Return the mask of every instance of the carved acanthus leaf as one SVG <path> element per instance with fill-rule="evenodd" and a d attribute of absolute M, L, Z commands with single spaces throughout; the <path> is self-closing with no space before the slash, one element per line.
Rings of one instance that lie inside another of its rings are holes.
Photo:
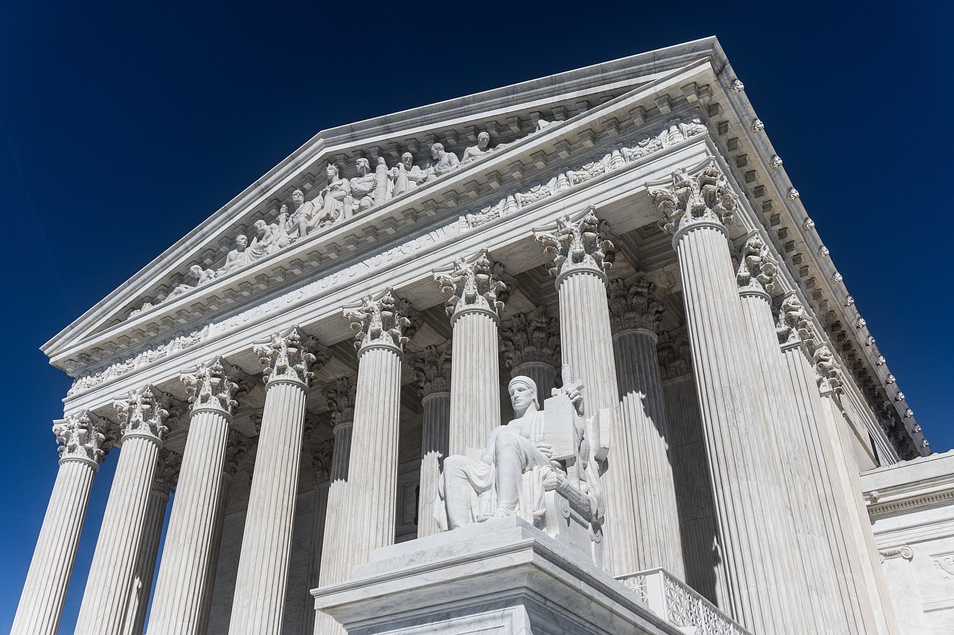
<path fill-rule="evenodd" d="M 371 346 L 390 346 L 402 351 L 408 339 L 411 322 L 407 317 L 411 306 L 407 300 L 397 298 L 391 290 L 387 290 L 380 298 L 375 299 L 371 296 L 365 296 L 358 307 L 344 309 L 344 317 L 349 320 L 353 330 L 357 331 L 355 338 L 355 346 L 359 351 Z"/>
<path fill-rule="evenodd" d="M 650 188 L 649 193 L 665 218 L 659 224 L 666 233 L 674 233 L 692 224 L 706 222 L 727 225 L 732 222 L 737 206 L 737 198 L 729 188 L 727 179 L 715 164 L 709 163 L 699 174 L 691 175 L 685 170 L 678 170 L 671 175 L 671 184 L 667 187 L 658 187 Z"/>
<path fill-rule="evenodd" d="M 556 224 L 552 229 L 534 230 L 537 241 L 543 246 L 545 253 L 554 260 L 550 271 L 555 277 L 579 270 L 588 270 L 605 274 L 611 266 L 615 252 L 615 246 L 607 237 L 609 230 L 608 224 L 596 216 L 595 208 L 590 206 L 579 220 L 573 222 L 568 215 L 557 219 Z"/>
<path fill-rule="evenodd" d="M 124 436 L 131 435 L 153 437 L 158 440 L 162 440 L 168 429 L 165 423 L 169 413 L 169 396 L 152 386 L 148 385 L 143 388 L 131 391 L 125 400 L 117 400 L 112 404 L 120 419 Z"/>
<path fill-rule="evenodd" d="M 354 406 L 357 378 L 353 375 L 344 377 L 338 377 L 334 383 L 324 388 L 322 392 L 331 413 L 332 425 L 352 422 L 354 418 Z"/>
<path fill-rule="evenodd" d="M 58 450 L 61 460 L 77 459 L 101 462 L 107 453 L 106 442 L 106 433 L 107 422 L 88 410 L 77 414 L 68 414 L 64 420 L 54 422 L 52 430 L 59 446 Z"/>
<path fill-rule="evenodd" d="M 329 481 L 333 458 L 334 443 L 333 439 L 324 439 L 308 449 L 311 459 L 315 483 L 320 483 Z"/>
<path fill-rule="evenodd" d="M 661 378 L 664 381 L 687 375 L 692 373 L 691 350 L 690 343 L 684 329 L 664 333 L 660 335 L 657 349 Z"/>
<path fill-rule="evenodd" d="M 273 334 L 268 342 L 254 345 L 253 350 L 258 355 L 263 368 L 264 381 L 269 382 L 284 380 L 289 380 L 301 382 L 307 385 L 314 376 L 313 370 L 326 363 L 329 358 L 328 352 L 318 349 L 301 331 L 299 327 L 294 326 L 286 332 Z"/>
<path fill-rule="evenodd" d="M 229 430 L 223 469 L 229 476 L 234 476 L 242 460 L 247 456 L 251 449 L 254 441 L 233 428 Z"/>
<path fill-rule="evenodd" d="M 168 495 L 174 490 L 177 480 L 181 463 L 182 455 L 164 448 L 159 451 L 154 478 L 152 486 L 152 490 Z"/>
<path fill-rule="evenodd" d="M 193 411 L 206 408 L 220 410 L 229 415 L 237 405 L 235 398 L 240 386 L 234 379 L 236 372 L 223 358 L 217 357 L 209 363 L 200 364 L 193 372 L 180 374 L 180 379 L 185 385 Z"/>
<path fill-rule="evenodd" d="M 655 333 L 659 325 L 664 308 L 656 296 L 656 285 L 648 280 L 644 273 L 637 273 L 633 280 L 628 283 L 621 279 L 612 280 L 608 285 L 608 300 L 611 328 L 614 333 L 632 329 L 645 329 Z"/>
<path fill-rule="evenodd" d="M 434 271 L 434 278 L 441 286 L 441 290 L 449 297 L 446 301 L 446 313 L 452 316 L 471 309 L 490 311 L 499 317 L 509 296 L 508 286 L 500 279 L 504 267 L 491 259 L 487 250 L 482 250 L 473 260 L 458 259 L 449 271 Z"/>
<path fill-rule="evenodd" d="M 844 377 L 842 371 L 835 361 L 832 352 L 826 344 L 822 344 L 815 349 L 812 354 L 817 376 L 817 380 L 820 391 L 824 394 L 831 392 L 839 394 L 843 391 L 844 381 Z"/>
<path fill-rule="evenodd" d="M 814 325 L 800 300 L 792 293 L 785 298 L 781 305 L 776 325 L 776 331 L 781 345 L 796 343 L 800 341 L 806 344 L 811 351 L 817 344 L 817 339 Z"/>
<path fill-rule="evenodd" d="M 772 291 L 775 286 L 775 280 L 778 273 L 777 263 L 772 257 L 767 245 L 759 235 L 753 235 L 747 239 L 740 251 L 739 258 L 740 262 L 737 272 L 737 281 L 741 290 Z"/>
<path fill-rule="evenodd" d="M 546 308 L 541 306 L 527 313 L 516 313 L 501 330 L 502 356 L 508 368 L 513 369 L 527 363 L 535 362 L 548 364 L 556 368 L 560 368 L 560 341 L 558 319 L 548 315 Z"/>
<path fill-rule="evenodd" d="M 450 341 L 438 346 L 430 345 L 409 358 L 409 362 L 415 373 L 421 395 L 425 397 L 437 393 L 446 393 L 450 391 L 450 383 L 452 359 L 451 354 L 451 343 Z"/>

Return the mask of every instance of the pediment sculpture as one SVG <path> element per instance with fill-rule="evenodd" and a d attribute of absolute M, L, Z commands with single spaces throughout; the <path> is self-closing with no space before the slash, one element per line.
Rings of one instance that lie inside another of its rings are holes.
<path fill-rule="evenodd" d="M 595 558 L 593 543 L 599 541 L 603 519 L 602 489 L 597 464 L 592 455 L 586 433 L 588 421 L 583 417 L 582 385 L 571 381 L 568 367 L 563 366 L 564 388 L 554 389 L 541 408 L 535 382 L 527 376 L 515 376 L 507 386 L 515 418 L 494 429 L 482 450 L 468 449 L 468 454 L 445 457 L 438 492 L 440 499 L 435 507 L 438 524 L 445 531 L 497 517 L 518 516 L 559 540 Z M 608 408 L 597 416 L 610 417 Z"/>

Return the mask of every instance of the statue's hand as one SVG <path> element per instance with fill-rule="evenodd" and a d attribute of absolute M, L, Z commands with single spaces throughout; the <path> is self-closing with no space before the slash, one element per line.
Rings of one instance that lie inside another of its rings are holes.
<path fill-rule="evenodd" d="M 579 389 L 575 388 L 572 388 L 566 391 L 566 395 L 573 404 L 576 409 L 578 414 L 583 415 L 583 397 Z"/>
<path fill-rule="evenodd" d="M 537 442 L 535 445 L 540 452 L 547 458 L 551 458 L 552 454 L 552 445 L 545 443 L 541 442 Z"/>

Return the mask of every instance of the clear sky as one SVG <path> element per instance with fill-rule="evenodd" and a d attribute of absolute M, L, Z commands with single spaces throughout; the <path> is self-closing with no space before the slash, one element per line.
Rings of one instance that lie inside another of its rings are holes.
<path fill-rule="evenodd" d="M 0 23 L 0 205 L 8 232 L 1 251 L 8 277 L 1 317 L 4 346 L 0 400 L 6 451 L 0 487 L 0 632 L 9 629 L 58 465 L 51 421 L 59 417 L 70 379 L 48 365 L 38 347 L 324 127 L 329 127 L 708 36 L 717 35 L 867 323 L 934 449 L 945 452 L 954 445 L 950 400 L 954 392 L 951 261 L 954 124 L 946 113 L 954 100 L 954 67 L 950 45 L 954 16 L 951 3 L 723 2 L 425 3 L 228 3 L 218 7 L 196 2 L 74 2 L 7 0 Z M 115 460 L 111 455 L 98 476 L 61 632 L 72 631 Z"/>

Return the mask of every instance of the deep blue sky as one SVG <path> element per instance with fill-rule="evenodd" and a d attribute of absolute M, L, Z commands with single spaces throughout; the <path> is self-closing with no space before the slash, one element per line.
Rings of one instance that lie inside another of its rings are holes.
<path fill-rule="evenodd" d="M 954 311 L 950 270 L 954 128 L 949 111 L 954 98 L 950 36 L 954 14 L 948 3 L 858 3 L 852 10 L 835 3 L 722 2 L 484 3 L 461 8 L 455 3 L 326 3 L 204 6 L 200 3 L 66 2 L 7 0 L 0 25 L 0 203 L 8 230 L 1 251 L 8 277 L 1 332 L 5 334 L 0 403 L 6 441 L 0 493 L 0 632 L 9 629 L 57 467 L 51 420 L 62 416 L 61 400 L 71 381 L 47 364 L 38 347 L 322 128 L 575 68 L 710 35 L 718 36 L 859 307 L 935 450 L 946 451 L 954 444 L 949 402 L 954 388 L 950 318 Z M 96 524 L 87 523 L 61 632 L 71 632 L 96 536 Z M 109 457 L 94 488 L 89 518 L 101 516 L 116 455 Z"/>

